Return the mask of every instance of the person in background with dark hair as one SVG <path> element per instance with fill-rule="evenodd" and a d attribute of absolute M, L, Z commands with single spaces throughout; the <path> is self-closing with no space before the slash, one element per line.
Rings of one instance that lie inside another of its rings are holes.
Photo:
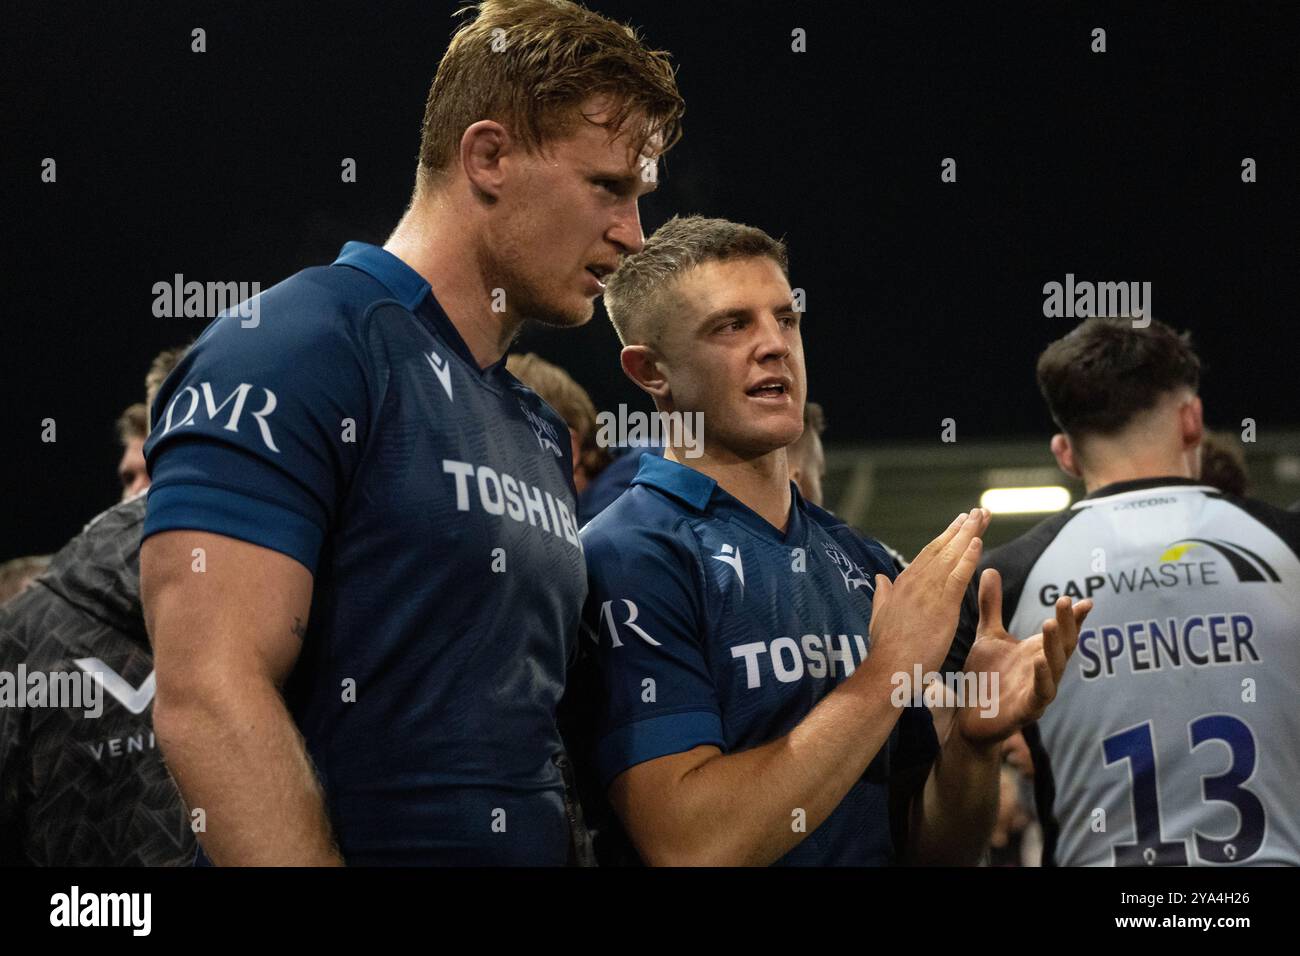
<path fill-rule="evenodd" d="M 99 515 L 53 557 L 48 569 L 24 592 L 0 608 L 0 671 L 73 675 L 84 684 L 87 674 L 99 690 L 101 714 L 88 718 L 81 707 L 0 708 L 0 865 L 84 866 L 187 865 L 194 859 L 195 843 L 188 818 L 157 748 L 152 727 L 153 655 L 147 639 L 139 595 L 139 547 L 146 500 L 138 493 Z M 146 379 L 146 397 L 151 402 L 162 379 L 179 358 L 182 350 L 169 350 L 156 358 Z"/>
<path fill-rule="evenodd" d="M 1202 444 L 1200 479 L 1203 483 L 1237 497 L 1247 497 L 1249 490 L 1249 479 L 1243 450 L 1231 433 L 1207 431 Z"/>
<path fill-rule="evenodd" d="M 1188 339 L 1157 320 L 1138 328 L 1128 319 L 1090 319 L 1046 348 L 1036 365 L 1039 387 L 1059 430 L 1050 443 L 1061 470 L 1084 481 L 1087 496 L 981 560 L 981 570 L 1002 576 L 1006 627 L 1012 635 L 1027 635 L 1042 612 L 1062 595 L 1093 598 L 1096 606 L 1058 689 L 1057 700 L 1025 735 L 1033 758 L 1045 861 L 1063 865 L 1161 865 L 1300 864 L 1300 814 L 1296 814 L 1296 787 L 1300 774 L 1300 549 L 1300 516 L 1207 486 L 1200 477 L 1203 432 L 1199 360 Z M 958 667 L 975 634 L 976 602 L 968 592 L 950 666 Z"/>

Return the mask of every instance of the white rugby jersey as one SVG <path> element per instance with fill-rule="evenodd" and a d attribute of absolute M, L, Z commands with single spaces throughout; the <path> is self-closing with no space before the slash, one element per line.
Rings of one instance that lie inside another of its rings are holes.
<path fill-rule="evenodd" d="M 1300 515 L 1234 497 L 1186 479 L 1161 478 L 1118 483 L 1101 489 L 985 557 L 980 568 L 995 566 L 1003 577 L 1005 627 L 1020 640 L 1039 632 L 1059 595 L 1095 600 L 1054 702 L 1026 735 L 1035 763 L 1035 788 L 1045 836 L 1044 863 L 1063 865 L 1136 865 L 1300 864 Z M 948 667 L 959 667 L 973 639 L 979 611 L 971 588 Z"/>

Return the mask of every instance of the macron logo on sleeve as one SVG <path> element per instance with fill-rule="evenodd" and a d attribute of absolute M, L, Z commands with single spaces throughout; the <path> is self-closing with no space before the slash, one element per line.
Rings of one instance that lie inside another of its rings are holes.
<path fill-rule="evenodd" d="M 446 393 L 449 400 L 453 400 L 451 376 L 451 370 L 448 362 L 432 350 L 425 356 Z"/>
<path fill-rule="evenodd" d="M 742 560 L 739 548 L 728 544 L 723 544 L 719 553 L 711 557 L 732 567 L 743 589 L 744 585 L 744 573 Z"/>

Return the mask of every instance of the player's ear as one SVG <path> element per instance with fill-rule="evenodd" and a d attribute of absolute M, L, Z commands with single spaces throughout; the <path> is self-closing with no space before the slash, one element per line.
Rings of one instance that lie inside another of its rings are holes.
<path fill-rule="evenodd" d="M 1180 423 L 1184 448 L 1190 448 L 1200 445 L 1204 439 L 1203 407 L 1201 399 L 1194 395 L 1180 407 Z"/>
<path fill-rule="evenodd" d="M 1076 461 L 1073 447 L 1067 435 L 1063 433 L 1056 433 L 1051 439 L 1050 448 L 1061 470 L 1066 474 L 1076 478 L 1082 477 Z"/>
<path fill-rule="evenodd" d="M 636 385 L 656 400 L 667 400 L 671 391 L 669 384 L 660 366 L 659 358 L 651 347 L 643 345 L 630 345 L 624 347 L 620 355 L 620 361 L 624 372 Z"/>
<path fill-rule="evenodd" d="M 502 161 L 510 150 L 511 142 L 509 134 L 501 124 L 490 120 L 483 120 L 470 125 L 461 137 L 459 156 L 462 169 L 476 194 L 490 202 L 496 200 L 500 194 L 504 178 L 504 166 Z"/>

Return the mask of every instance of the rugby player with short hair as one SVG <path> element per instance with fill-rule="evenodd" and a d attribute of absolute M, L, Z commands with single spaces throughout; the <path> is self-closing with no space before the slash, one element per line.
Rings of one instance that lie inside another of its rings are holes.
<path fill-rule="evenodd" d="M 455 33 L 430 88 L 412 203 L 384 247 L 349 242 L 333 265 L 308 269 L 262 293 L 254 327 L 233 313 L 211 323 L 163 390 L 146 450 L 153 478 L 141 561 L 145 607 L 158 656 L 157 736 L 187 802 L 205 812 L 204 852 L 217 864 L 564 864 L 570 855 L 570 825 L 555 712 L 586 589 L 565 423 L 503 367 L 506 349 L 525 320 L 572 328 L 588 321 L 606 275 L 643 244 L 637 200 L 654 185 L 656 159 L 676 140 L 683 106 L 668 57 L 645 47 L 634 31 L 569 2 L 486 0 Z"/>
<path fill-rule="evenodd" d="M 1044 830 L 1044 862 L 1062 865 L 1130 865 L 1300 864 L 1300 816 L 1295 811 L 1300 762 L 1300 516 L 1219 490 L 1198 480 L 1204 432 L 1199 360 L 1187 339 L 1158 320 L 1137 328 L 1129 318 L 1090 319 L 1047 347 L 1037 362 L 1038 384 L 1059 430 L 1050 446 L 1062 470 L 1084 481 L 1087 496 L 982 559 L 1003 576 L 1005 625 L 1013 635 L 1023 634 L 1063 594 L 1097 602 L 1051 708 L 1026 734 L 1035 767 L 1036 794 Z M 969 595 L 951 665 L 959 665 L 975 634 L 976 604 Z"/>
<path fill-rule="evenodd" d="M 595 643 L 601 703 L 594 762 L 601 782 L 642 860 L 651 864 L 885 864 L 893 862 L 974 862 L 984 850 L 995 817 L 1001 741 L 1048 705 L 1090 603 L 1064 600 L 1033 642 L 1017 643 L 993 624 L 997 589 L 983 593 L 989 621 L 972 653 L 971 666 L 999 678 L 1000 689 L 982 713 L 974 700 L 960 710 L 941 749 L 926 708 L 902 705 L 900 680 L 935 671 L 951 643 L 963 591 L 974 570 L 988 514 L 980 508 L 959 516 L 898 576 L 882 548 L 802 497 L 790 480 L 787 448 L 804 429 L 805 375 L 800 315 L 793 306 L 785 247 L 757 229 L 720 220 L 689 217 L 671 219 L 612 277 L 605 303 L 622 342 L 622 370 L 666 412 L 703 412 L 703 455 L 692 459 L 670 446 L 663 457 L 644 455 L 634 485 L 583 530 L 591 584 L 584 622 Z"/>

